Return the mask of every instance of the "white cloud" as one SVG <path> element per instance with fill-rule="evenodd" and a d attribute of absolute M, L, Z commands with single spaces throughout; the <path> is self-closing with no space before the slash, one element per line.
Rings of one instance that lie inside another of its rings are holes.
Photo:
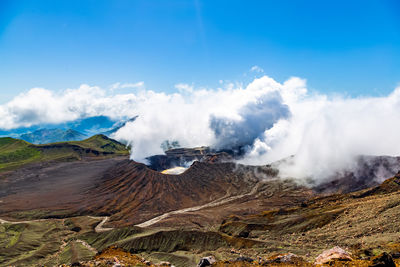
<path fill-rule="evenodd" d="M 250 70 L 252 72 L 260 73 L 264 73 L 264 70 L 260 67 L 256 65 L 254 66 L 252 66 Z"/>
<path fill-rule="evenodd" d="M 110 90 L 113 92 L 115 90 L 127 88 L 143 88 L 144 86 L 144 82 L 142 81 L 135 83 L 122 83 L 118 82 L 113 84 L 110 86 Z"/>
<path fill-rule="evenodd" d="M 351 169 L 358 155 L 388 155 L 395 156 L 400 155 L 400 144 L 398 140 L 398 128 L 400 124 L 400 86 L 391 94 L 384 97 L 366 97 L 360 98 L 338 97 L 330 97 L 319 94 L 309 94 L 304 90 L 299 90 L 300 83 L 293 78 L 283 84 L 287 84 L 282 93 L 283 101 L 289 106 L 292 116 L 288 119 L 280 120 L 270 129 L 266 130 L 263 136 L 256 140 L 252 149 L 243 162 L 255 164 L 263 164 L 276 161 L 294 154 L 296 156 L 287 164 L 280 165 L 283 176 L 300 177 L 304 178 L 309 177 L 319 180 L 327 179 L 338 171 L 345 169 Z M 290 89 L 290 83 L 294 83 L 294 90 Z"/>
<path fill-rule="evenodd" d="M 110 90 L 113 91 L 118 89 L 118 87 L 119 89 L 121 84 L 122 83 L 119 82 L 115 83 L 110 86 Z"/>
<path fill-rule="evenodd" d="M 261 81 L 257 80 L 245 88 L 239 87 L 223 89 L 199 89 L 183 94 L 177 93 L 173 94 L 155 93 L 151 91 L 144 91 L 137 106 L 138 117 L 133 123 L 129 124 L 116 133 L 116 138 L 130 142 L 134 148 L 132 154 L 133 158 L 139 160 L 151 155 L 163 152 L 159 145 L 166 140 L 178 140 L 181 145 L 191 147 L 195 146 L 208 145 L 218 146 L 223 140 L 220 135 L 216 134 L 216 127 L 212 128 L 211 122 L 214 117 L 233 126 L 228 131 L 238 131 L 240 125 L 245 126 L 249 119 L 255 120 L 246 110 L 258 111 L 262 110 L 261 114 L 266 116 L 270 113 L 275 114 L 275 110 L 271 111 L 257 108 L 253 110 L 249 107 L 260 105 L 259 100 L 264 98 L 268 100 L 270 96 L 275 102 L 276 95 L 274 95 L 276 82 L 267 77 L 262 77 Z M 259 128 L 258 132 L 252 132 L 249 138 L 263 133 L 264 129 Z M 248 132 L 240 131 L 243 136 Z"/>
<path fill-rule="evenodd" d="M 5 104 L 0 106 L 0 128 L 7 129 L 43 123 L 57 123 L 74 120 L 82 117 L 102 115 L 118 118 L 139 116 L 134 122 L 129 123 L 115 134 L 115 138 L 129 142 L 133 146 L 132 159 L 143 161 L 145 157 L 163 152 L 159 144 L 166 140 L 177 140 L 183 146 L 191 147 L 205 145 L 224 147 L 234 144 L 248 145 L 249 150 L 243 162 L 251 164 L 266 164 L 293 155 L 292 164 L 282 165 L 282 171 L 286 176 L 324 178 L 336 171 L 352 165 L 357 155 L 400 155 L 400 143 L 397 138 L 400 127 L 400 86 L 387 96 L 354 98 L 341 96 L 329 96 L 322 94 L 308 92 L 305 80 L 294 77 L 280 84 L 267 75 L 253 80 L 248 86 L 232 83 L 224 88 L 208 89 L 198 89 L 186 84 L 178 85 L 185 93 L 159 93 L 149 90 L 143 90 L 133 93 L 113 93 L 95 86 L 83 85 L 75 89 L 70 89 L 57 93 L 41 88 L 34 88 Z"/>
<path fill-rule="evenodd" d="M 183 83 L 178 83 L 180 84 L 176 84 L 175 87 L 180 93 L 192 93 L 194 89 L 193 85 L 191 85 Z"/>
<path fill-rule="evenodd" d="M 25 93 L 19 95 L 9 102 L 0 106 L 0 116 L 3 118 L 0 121 L 0 128 L 5 129 L 11 129 L 21 127 L 28 127 L 32 125 L 58 123 L 74 120 L 83 117 L 102 115 L 109 116 L 113 118 L 119 118 L 127 116 L 133 116 L 134 114 L 130 112 L 130 105 L 135 102 L 137 97 L 133 94 L 125 94 L 107 95 L 105 90 L 95 86 L 83 85 L 76 89 L 67 89 L 60 93 L 55 93 L 52 91 L 41 88 L 34 88 Z"/>
<path fill-rule="evenodd" d="M 142 81 L 135 83 L 125 83 L 121 84 L 120 88 L 121 87 L 122 88 L 140 88 L 144 86 L 144 82 Z"/>

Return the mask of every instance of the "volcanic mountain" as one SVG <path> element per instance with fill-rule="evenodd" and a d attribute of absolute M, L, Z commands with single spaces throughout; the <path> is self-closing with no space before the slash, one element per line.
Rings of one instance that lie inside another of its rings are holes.
<path fill-rule="evenodd" d="M 355 191 L 378 184 L 377 173 L 385 172 L 389 177 L 395 173 L 396 166 L 400 166 L 400 159 L 388 157 L 360 157 L 357 164 L 358 168 L 344 172 L 328 182 L 311 187 L 297 184 L 296 180 L 283 180 L 279 178 L 279 171 L 271 165 L 261 166 L 248 166 L 226 162 L 221 162 L 220 158 L 227 159 L 226 155 L 211 152 L 205 148 L 193 149 L 175 149 L 165 154 L 168 160 L 183 159 L 194 156 L 199 157 L 200 161 L 195 161 L 184 173 L 177 175 L 160 173 L 143 164 L 129 160 L 124 146 L 115 141 L 104 136 L 96 136 L 81 142 L 72 142 L 35 146 L 15 140 L 11 142 L 40 154 L 38 161 L 36 155 L 26 160 L 32 164 L 2 175 L 6 178 L 0 186 L 0 213 L 10 216 L 25 210 L 47 210 L 46 216 L 64 216 L 77 214 L 88 215 L 108 215 L 112 224 L 120 226 L 137 224 L 142 226 L 161 225 L 179 225 L 191 227 L 210 225 L 233 213 L 238 215 L 255 213 L 268 209 L 287 207 L 304 201 L 318 194 Z M 23 160 L 18 166 L 26 164 Z"/>
<path fill-rule="evenodd" d="M 21 210 L 35 209 L 39 211 L 48 207 L 58 207 L 66 205 L 82 196 L 82 191 L 93 186 L 93 179 L 101 177 L 106 170 L 118 161 L 124 160 L 128 157 L 129 152 L 124 145 L 103 135 L 98 135 L 79 142 L 65 142 L 40 145 L 34 145 L 21 140 L 10 138 L 0 138 L 0 199 L 0 213 L 8 210 L 17 212 Z"/>
<path fill-rule="evenodd" d="M 119 120 L 112 119 L 106 116 L 95 116 L 91 117 L 82 118 L 72 121 L 56 124 L 46 124 L 46 123 L 13 129 L 8 130 L 4 129 L 0 129 L 0 137 L 11 137 L 21 139 L 34 144 L 44 144 L 56 142 L 76 141 L 80 141 L 91 136 L 101 134 L 107 136 L 111 136 L 128 123 L 132 123 L 136 120 L 137 116 L 130 118 L 131 119 L 126 118 Z"/>
<path fill-rule="evenodd" d="M 144 255 L 173 261 L 177 266 L 193 266 L 193 256 L 219 249 L 218 258 L 232 258 L 232 249 L 242 249 L 251 256 L 289 250 L 303 255 L 310 251 L 314 256 L 326 244 L 337 242 L 352 245 L 350 237 L 361 233 L 386 240 L 398 232 L 394 218 L 398 211 L 399 174 L 380 184 L 382 177 L 400 169 L 400 158 L 363 156 L 359 157 L 351 170 L 342 171 L 326 182 L 312 185 L 300 184 L 295 179 L 281 179 L 276 164 L 260 166 L 249 166 L 228 162 L 225 154 L 200 149 L 175 149 L 167 153 L 164 158 L 174 160 L 198 157 L 187 170 L 180 174 L 164 174 L 145 165 L 131 160 L 125 146 L 112 139 L 99 135 L 80 142 L 67 142 L 42 145 L 33 145 L 21 140 L 6 138 L 0 139 L 1 168 L 0 173 L 0 219 L 23 221 L 12 223 L 0 221 L 15 227 L 0 227 L 0 233 L 5 233 L 5 246 L 15 247 L 12 253 L 7 249 L 0 250 L 0 255 L 5 255 L 4 262 L 15 263 L 14 258 L 18 256 L 21 263 L 33 262 L 20 256 L 22 251 L 36 256 L 35 260 L 48 264 L 56 253 L 76 255 L 67 260 L 71 262 L 85 251 L 88 255 L 113 245 L 134 253 L 149 253 Z M 51 249 L 47 254 L 38 248 L 39 244 L 25 237 L 35 232 Z M 377 230 L 368 230 L 368 223 L 380 228 L 381 222 L 387 224 L 384 235 Z M 58 231 L 46 232 L 51 225 L 63 230 L 62 235 Z M 55 246 L 49 236 L 58 240 Z M 41 218 L 45 220 L 37 221 L 28 221 Z M 27 227 L 14 228 L 22 224 Z M 13 240 L 20 240 L 15 245 Z M 328 238 L 319 239 L 321 235 Z"/>
<path fill-rule="evenodd" d="M 285 180 L 279 179 L 279 171 L 270 165 L 262 166 L 248 166 L 226 162 L 209 161 L 213 154 L 209 152 L 200 157 L 201 162 L 196 161 L 183 173 L 179 175 L 167 175 L 153 170 L 142 164 L 130 161 L 125 161 L 108 170 L 94 191 L 95 198 L 88 200 L 90 210 L 112 215 L 110 220 L 119 225 L 137 224 L 150 219 L 165 214 L 169 215 L 141 225 L 163 224 L 167 225 L 180 223 L 203 225 L 216 220 L 229 212 L 237 214 L 253 213 L 267 209 L 279 208 L 299 203 L 313 196 L 324 194 L 352 192 L 377 185 L 382 181 L 382 177 L 389 177 L 394 175 L 400 167 L 400 158 L 383 156 L 379 157 L 365 156 L 358 157 L 353 169 L 344 171 L 331 178 L 327 182 L 306 186 L 299 184 L 294 180 Z M 179 152 L 185 152 L 186 157 L 189 153 L 185 150 L 180 149 L 166 154 L 174 159 L 179 157 Z"/>
<path fill-rule="evenodd" d="M 235 210 L 240 213 L 247 213 L 250 208 L 263 209 L 275 202 L 275 206 L 284 206 L 294 203 L 299 203 L 311 195 L 311 191 L 290 181 L 281 181 L 275 177 L 277 171 L 267 166 L 259 167 L 238 165 L 231 163 L 217 163 L 195 162 L 187 171 L 179 175 L 168 175 L 152 170 L 143 164 L 132 161 L 122 157 L 114 157 L 109 159 L 89 160 L 26 167 L 7 174 L 6 181 L 1 185 L 4 190 L 0 201 L 0 214 L 11 216 L 27 210 L 47 210 L 45 217 L 77 214 L 100 215 L 111 215 L 110 221 L 115 225 L 125 225 L 140 224 L 164 214 L 171 212 L 169 219 L 185 213 L 181 218 L 187 215 L 193 216 L 193 222 L 185 221 L 186 225 L 201 224 L 213 222 Z M 194 213 L 207 211 L 217 214 L 210 216 L 204 215 L 198 216 Z M 225 206 L 222 212 L 216 212 L 221 206 Z"/>
<path fill-rule="evenodd" d="M 236 205 L 236 209 L 240 207 L 237 202 L 245 203 L 241 209 L 245 210 L 249 208 L 248 204 L 262 194 L 276 190 L 278 185 L 292 189 L 293 195 L 290 199 L 281 198 L 281 206 L 288 202 L 299 202 L 309 196 L 309 190 L 289 182 L 285 183 L 276 179 L 276 171 L 269 167 L 257 167 L 238 165 L 231 163 L 217 163 L 195 162 L 190 168 L 180 175 L 168 175 L 150 169 L 145 165 L 127 160 L 120 163 L 107 171 L 103 179 L 92 192 L 94 197 L 88 197 L 89 206 L 84 208 L 104 214 L 112 214 L 111 221 L 121 225 L 137 224 L 169 212 L 173 212 L 171 215 L 204 210 L 222 205 Z M 296 189 L 302 193 L 295 193 Z M 208 221 L 204 218 L 199 221 Z"/>

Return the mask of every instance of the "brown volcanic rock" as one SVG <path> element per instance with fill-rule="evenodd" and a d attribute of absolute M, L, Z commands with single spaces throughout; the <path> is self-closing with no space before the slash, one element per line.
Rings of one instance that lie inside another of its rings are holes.
<path fill-rule="evenodd" d="M 230 162 L 234 161 L 234 155 L 226 152 L 220 151 L 221 152 L 211 150 L 209 147 L 203 147 L 187 148 L 178 148 L 172 149 L 165 151 L 165 155 L 156 155 L 148 157 L 147 159 L 149 162 L 149 167 L 154 170 L 161 171 L 172 168 L 178 166 L 187 166 L 188 163 L 196 161 L 213 163 Z"/>
<path fill-rule="evenodd" d="M 178 148 L 172 149 L 165 151 L 165 155 L 156 155 L 148 157 L 147 159 L 149 162 L 149 167 L 154 170 L 160 171 L 174 167 L 179 166 L 183 166 L 189 162 L 197 161 L 201 161 L 204 157 L 210 153 L 210 147 L 196 147 L 194 148 Z"/>
<path fill-rule="evenodd" d="M 143 164 L 132 161 L 126 160 L 109 169 L 95 189 L 88 193 L 87 204 L 83 207 L 83 212 L 112 215 L 110 221 L 117 225 L 126 225 L 139 224 L 170 212 L 161 221 L 170 226 L 188 224 L 203 225 L 201 219 L 212 221 L 222 221 L 221 216 L 226 216 L 225 211 L 241 215 L 246 215 L 244 211 L 249 210 L 248 214 L 254 214 L 266 209 L 270 210 L 284 208 L 297 205 L 313 196 L 308 188 L 295 185 L 295 183 L 274 179 L 278 174 L 277 170 L 269 166 L 247 166 L 231 163 L 223 163 L 211 160 L 206 162 L 194 162 L 190 168 L 181 175 L 172 175 L 162 174 L 149 168 Z M 331 186 L 328 190 L 339 191 L 352 191 L 357 188 L 364 188 L 370 183 L 376 183 L 377 172 L 382 172 L 382 168 L 390 173 L 399 162 L 399 158 L 381 157 L 364 157 L 359 158 L 358 166 L 363 166 L 363 170 L 352 174 L 353 178 L 348 180 L 342 179 L 343 186 Z M 314 210 L 310 211 L 309 217 L 310 221 L 302 225 L 301 231 L 305 231 L 314 225 L 320 227 L 330 222 L 342 213 L 344 209 L 337 209 L 326 213 L 320 214 Z M 252 227 L 249 232 L 270 228 L 269 224 L 251 225 L 245 228 Z M 174 212 L 184 209 L 205 205 L 212 202 L 219 204 L 182 212 Z M 294 225 L 305 220 L 301 213 L 290 219 Z M 158 220 L 154 226 L 161 226 Z M 179 150 L 177 154 L 187 152 Z M 220 202 L 230 198 L 228 202 Z M 225 230 L 230 233 L 230 229 Z"/>
<path fill-rule="evenodd" d="M 179 175 L 166 175 L 150 169 L 143 164 L 127 160 L 108 170 L 102 183 L 92 192 L 88 208 L 98 213 L 106 213 L 113 214 L 111 220 L 121 224 L 140 223 L 167 212 L 205 204 L 224 197 L 232 196 L 249 193 L 259 180 L 248 167 L 237 167 L 232 163 L 223 163 L 215 164 L 196 162 L 185 172 Z"/>
<path fill-rule="evenodd" d="M 226 162 L 233 161 L 233 156 L 225 152 L 218 152 L 220 153 L 209 154 L 203 157 L 202 160 L 204 162 L 215 163 L 222 162 Z"/>
<path fill-rule="evenodd" d="M 129 160 L 125 156 L 100 160 L 84 160 L 76 162 L 39 164 L 17 170 L 5 177 L 0 184 L 0 215 L 5 218 L 31 218 L 66 217 L 74 215 L 92 215 L 111 216 L 109 221 L 116 226 L 138 224 L 167 213 L 167 216 L 147 226 L 176 226 L 200 228 L 217 224 L 226 216 L 233 213 L 242 215 L 258 213 L 263 210 L 297 204 L 311 197 L 311 190 L 299 186 L 292 182 L 285 182 L 275 178 L 277 171 L 268 166 L 247 166 L 231 163 L 218 163 L 196 162 L 186 171 L 179 175 L 167 175 L 150 169 L 146 165 Z"/>

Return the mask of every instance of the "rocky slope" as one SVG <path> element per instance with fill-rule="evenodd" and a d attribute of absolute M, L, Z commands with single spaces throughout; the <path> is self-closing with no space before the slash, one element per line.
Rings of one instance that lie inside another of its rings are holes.
<path fill-rule="evenodd" d="M 281 180 L 277 169 L 272 166 L 248 166 L 226 162 L 217 154 L 182 149 L 173 151 L 171 157 L 193 154 L 201 157 L 200 161 L 195 161 L 184 173 L 177 175 L 162 174 L 143 164 L 129 160 L 127 151 L 123 145 L 102 135 L 79 142 L 58 143 L 38 146 L 11 139 L 0 139 L 0 151 L 7 162 L 24 162 L 16 169 L 2 172 L 0 178 L 0 219 L 21 220 L 13 223 L 2 221 L 0 231 L 4 248 L 0 249 L 0 262 L 15 263 L 14 258 L 23 264 L 48 263 L 71 263 L 75 261 L 84 261 L 90 265 L 103 260 L 98 257 L 89 260 L 94 254 L 112 246 L 119 247 L 115 251 L 109 248 L 103 256 L 112 259 L 111 264 L 117 263 L 113 257 L 122 257 L 138 264 L 145 264 L 142 257 L 154 262 L 169 261 L 178 266 L 192 266 L 205 256 L 213 256 L 217 261 L 214 266 L 261 266 L 265 264 L 289 264 L 276 259 L 294 258 L 297 266 L 312 266 L 318 256 L 325 250 L 338 246 L 349 253 L 349 266 L 370 266 L 384 251 L 394 259 L 400 251 L 400 230 L 398 220 L 400 213 L 400 174 L 393 175 L 400 167 L 400 159 L 393 157 L 360 157 L 351 170 L 339 173 L 328 182 L 311 187 L 299 184 L 294 180 Z M 19 151 L 31 151 L 34 159 L 27 164 Z M 394 177 L 385 180 L 381 177 L 389 174 Z M 47 244 L 43 248 L 38 240 L 43 240 Z M 26 221 L 38 218 L 45 219 L 38 221 Z"/>
<path fill-rule="evenodd" d="M 244 198 L 244 201 L 250 200 L 265 189 L 262 185 L 264 180 L 270 180 L 270 186 L 283 183 L 274 179 L 275 171 L 268 167 L 256 167 L 237 165 L 230 163 L 206 163 L 196 162 L 186 171 L 179 175 L 167 175 L 150 169 L 142 164 L 130 161 L 125 161 L 108 170 L 102 181 L 92 193 L 93 197 L 89 197 L 87 201 L 88 205 L 85 209 L 111 215 L 111 221 L 121 225 L 138 224 L 168 212 L 214 203 L 210 208 L 218 207 L 218 201 L 225 204 Z M 302 188 L 304 198 L 309 194 L 309 190 Z M 292 183 L 293 190 L 301 188 Z"/>

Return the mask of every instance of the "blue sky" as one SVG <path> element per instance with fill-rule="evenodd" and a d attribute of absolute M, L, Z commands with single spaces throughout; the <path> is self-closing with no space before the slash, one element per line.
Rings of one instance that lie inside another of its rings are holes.
<path fill-rule="evenodd" d="M 281 82 L 294 75 L 307 79 L 309 88 L 326 93 L 344 93 L 352 96 L 369 95 L 385 95 L 394 89 L 400 81 L 400 2 L 379 0 L 375 1 L 295 1 L 211 1 L 196 0 L 192 1 L 124 1 L 40 0 L 34 1 L 0 0 L 0 103 L 4 103 L 17 94 L 33 87 L 42 87 L 53 90 L 78 87 L 82 83 L 107 87 L 116 82 L 145 82 L 146 88 L 157 91 L 172 92 L 176 83 L 188 83 L 197 86 L 217 87 L 219 80 L 246 81 L 252 77 L 248 70 L 255 65 L 260 66 L 267 75 Z"/>

